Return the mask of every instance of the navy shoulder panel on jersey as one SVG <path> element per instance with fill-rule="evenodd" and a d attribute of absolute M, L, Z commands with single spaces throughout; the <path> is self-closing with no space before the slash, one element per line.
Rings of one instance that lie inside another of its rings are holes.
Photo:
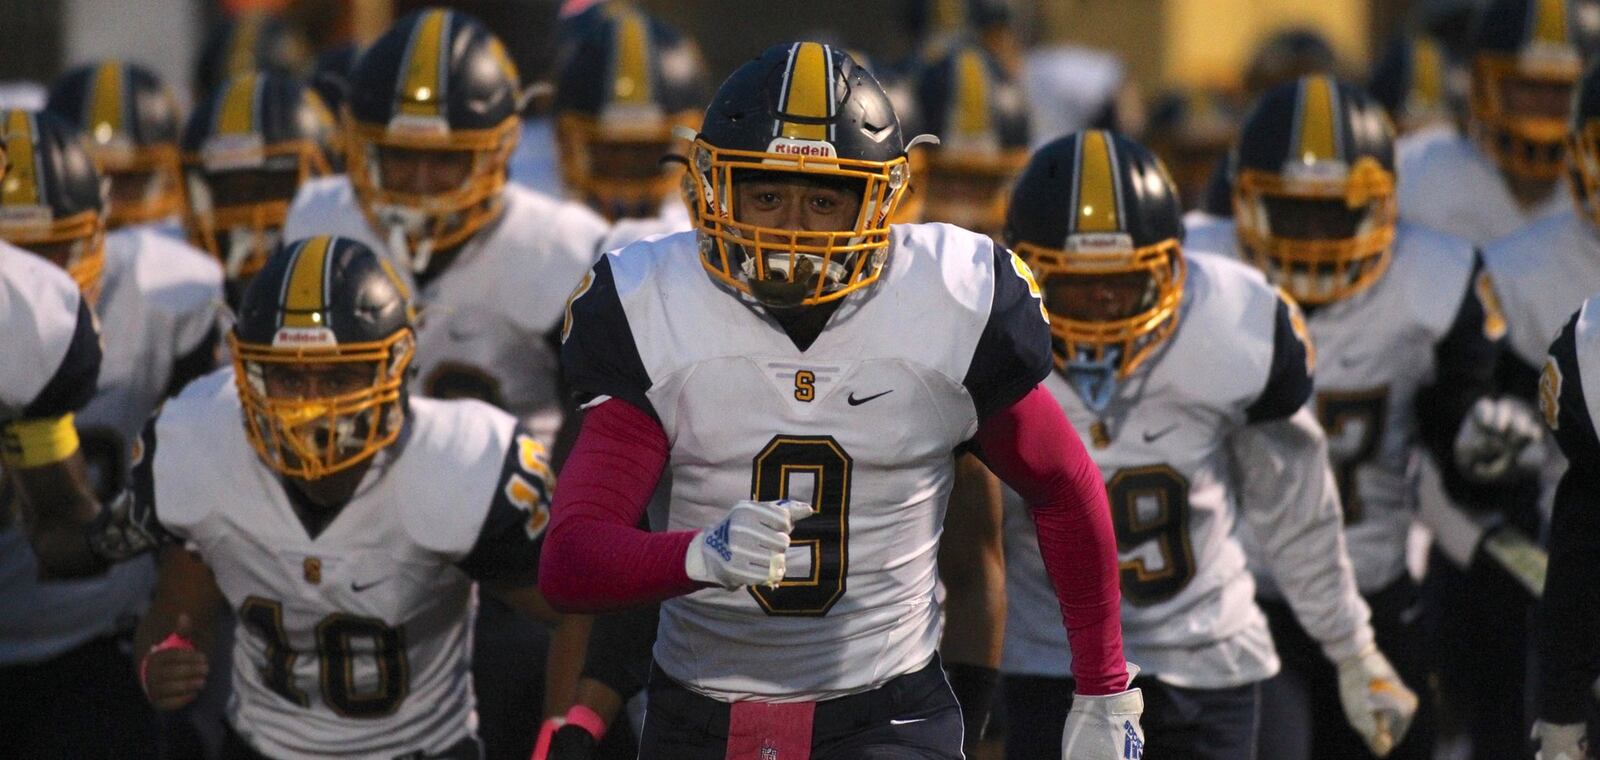
<path fill-rule="evenodd" d="M 1564 454 L 1572 461 L 1600 461 L 1600 440 L 1597 436 L 1584 395 L 1578 361 L 1576 337 L 1581 310 L 1572 316 L 1550 347 L 1548 359 L 1539 382 L 1540 405 L 1547 425 L 1551 428 Z"/>
<path fill-rule="evenodd" d="M 562 330 L 561 355 L 563 374 L 567 384 L 584 404 L 598 396 L 610 396 L 623 399 L 656 416 L 647 394 L 652 382 L 641 358 L 617 290 L 611 267 L 611 261 L 608 255 L 602 257 L 585 276 L 569 298 Z"/>
<path fill-rule="evenodd" d="M 1304 405 L 1313 392 L 1314 351 L 1299 307 L 1280 295 L 1276 304 L 1273 356 L 1266 384 L 1258 398 L 1246 408 L 1247 422 L 1252 423 L 1280 419 L 1291 416 Z"/>
<path fill-rule="evenodd" d="M 987 321 L 978 341 L 963 383 L 974 402 L 980 422 L 996 411 L 1003 409 L 1021 398 L 1046 377 L 1052 368 L 1051 337 L 1039 287 L 1026 265 L 1012 253 L 997 246 L 994 252 L 994 292 Z"/>
<path fill-rule="evenodd" d="M 80 409 L 88 403 L 95 394 L 102 358 L 101 342 L 97 323 L 86 301 L 80 299 L 75 330 L 61 363 L 43 389 L 22 412 L 22 419 L 35 419 L 57 417 Z"/>
<path fill-rule="evenodd" d="M 473 546 L 457 564 L 467 575 L 475 580 L 517 585 L 531 585 L 536 582 L 542 537 L 549 520 L 551 489 L 554 478 L 547 461 L 545 450 L 530 431 L 519 425 L 514 433 L 502 466 L 493 499 Z"/>
<path fill-rule="evenodd" d="M 181 540 L 161 525 L 155 503 L 155 489 L 153 467 L 156 450 L 156 428 L 158 417 L 152 416 L 142 431 L 132 453 L 132 474 L 131 478 L 133 501 L 131 515 L 133 523 L 139 526 L 150 535 L 155 536 L 160 544 L 179 544 Z"/>

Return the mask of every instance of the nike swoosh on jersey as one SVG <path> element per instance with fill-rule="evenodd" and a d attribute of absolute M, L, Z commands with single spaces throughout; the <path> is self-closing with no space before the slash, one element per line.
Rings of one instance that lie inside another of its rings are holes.
<path fill-rule="evenodd" d="M 852 406 L 860 405 L 893 392 L 893 388 L 876 394 L 860 398 L 854 396 L 853 392 L 847 395 L 847 403 Z"/>
<path fill-rule="evenodd" d="M 1151 443 L 1168 434 L 1176 430 L 1179 426 L 1175 424 L 1161 430 L 1153 432 L 1147 430 L 1143 434 L 1143 438 L 1146 443 Z"/>
<path fill-rule="evenodd" d="M 380 578 L 380 579 L 364 584 L 358 582 L 352 581 L 351 586 L 352 591 L 359 593 L 385 582 L 388 578 Z"/>
<path fill-rule="evenodd" d="M 918 723 L 928 720 L 928 718 L 920 718 L 916 719 L 892 719 L 889 721 L 891 725 L 904 725 Z"/>

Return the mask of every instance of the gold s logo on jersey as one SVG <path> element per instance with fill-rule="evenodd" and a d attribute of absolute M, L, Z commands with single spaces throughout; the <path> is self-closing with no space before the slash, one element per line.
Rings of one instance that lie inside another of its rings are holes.
<path fill-rule="evenodd" d="M 1558 430 L 1562 376 L 1556 361 L 1553 357 L 1547 357 L 1539 379 L 1538 390 L 1540 408 L 1548 428 L 1553 431 Z"/>
<path fill-rule="evenodd" d="M 303 561 L 302 569 L 304 579 L 309 583 L 314 585 L 320 584 L 322 577 L 322 564 L 319 558 L 315 557 L 306 557 Z"/>
<path fill-rule="evenodd" d="M 586 293 L 592 285 L 594 276 L 591 269 L 584 276 L 577 286 L 567 299 L 564 310 L 564 318 L 560 341 L 564 344 L 568 338 L 573 324 L 573 306 L 576 300 Z"/>
<path fill-rule="evenodd" d="M 1484 322 L 1483 327 L 1484 335 L 1491 340 L 1499 340 L 1506 334 L 1507 324 L 1498 296 L 1494 288 L 1492 280 L 1488 272 L 1484 271 L 1479 274 L 1474 283 L 1475 291 L 1484 310 Z"/>
<path fill-rule="evenodd" d="M 794 376 L 795 389 L 794 397 L 797 401 L 810 402 L 815 399 L 815 374 L 808 370 L 797 370 Z"/>
<path fill-rule="evenodd" d="M 1043 302 L 1042 291 L 1031 270 L 1026 263 L 1014 252 L 1008 251 L 1013 270 L 1026 282 L 1030 295 L 1038 300 L 1041 317 L 1048 325 L 1049 322 L 1049 314 Z"/>

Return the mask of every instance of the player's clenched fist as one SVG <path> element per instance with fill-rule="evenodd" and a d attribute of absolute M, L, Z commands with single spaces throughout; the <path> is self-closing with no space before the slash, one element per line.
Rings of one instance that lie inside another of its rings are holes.
<path fill-rule="evenodd" d="M 195 648 L 189 638 L 192 626 L 188 615 L 180 614 L 175 631 L 165 640 L 153 647 L 141 663 L 141 681 L 147 696 L 154 707 L 162 711 L 178 710 L 192 702 L 204 686 L 209 669 L 206 656 Z"/>
<path fill-rule="evenodd" d="M 688 549 L 685 562 L 686 573 L 691 579 L 729 589 L 754 585 L 775 586 L 784 577 L 786 570 L 785 553 L 790 543 L 790 533 L 796 522 L 815 513 L 809 504 L 793 500 L 747 501 L 737 502 L 722 521 L 698 533 Z"/>

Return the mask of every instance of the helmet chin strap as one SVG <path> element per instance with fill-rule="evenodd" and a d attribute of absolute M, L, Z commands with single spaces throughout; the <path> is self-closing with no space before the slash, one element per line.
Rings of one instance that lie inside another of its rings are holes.
<path fill-rule="evenodd" d="M 426 216 L 412 209 L 395 206 L 385 206 L 378 211 L 377 216 L 388 232 L 387 246 L 391 252 L 409 264 L 413 272 L 419 274 L 425 271 L 430 263 L 434 245 L 432 238 L 420 238 L 416 244 L 412 246 L 410 233 L 419 232 L 426 227 L 428 220 Z"/>

